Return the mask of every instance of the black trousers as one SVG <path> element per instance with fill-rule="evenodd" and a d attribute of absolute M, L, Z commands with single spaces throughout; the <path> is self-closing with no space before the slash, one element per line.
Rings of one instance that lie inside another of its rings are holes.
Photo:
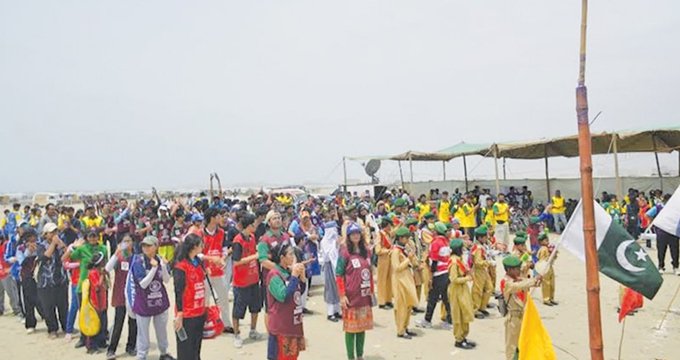
<path fill-rule="evenodd" d="M 36 309 L 39 305 L 38 303 L 37 286 L 36 282 L 32 278 L 28 278 L 21 281 L 22 292 L 23 296 L 23 301 L 25 316 L 25 328 L 27 329 L 36 327 L 37 322 L 35 313 Z"/>
<path fill-rule="evenodd" d="M 199 360 L 201 359 L 200 355 L 201 351 L 203 330 L 206 318 L 204 314 L 203 316 L 192 318 L 183 318 L 183 325 L 185 332 L 186 330 L 187 339 L 181 342 L 176 334 L 177 348 L 177 360 Z"/>
<path fill-rule="evenodd" d="M 68 284 L 64 284 L 56 287 L 41 288 L 37 289 L 37 295 L 41 305 L 48 332 L 49 333 L 57 332 L 60 326 L 63 331 L 66 332 L 66 323 L 68 311 Z"/>
<path fill-rule="evenodd" d="M 23 304 L 23 293 L 22 289 L 21 282 L 19 279 L 15 279 L 15 282 L 17 287 L 19 299 L 19 305 L 21 309 L 22 315 L 23 316 L 25 317 L 25 312 Z"/>
<path fill-rule="evenodd" d="M 658 258 L 658 264 L 659 268 L 665 268 L 665 261 L 666 253 L 667 249 L 670 249 L 671 259 L 672 268 L 677 269 L 679 265 L 679 250 L 680 242 L 679 238 L 662 230 L 657 227 L 655 227 L 656 234 L 657 238 Z"/>
<path fill-rule="evenodd" d="M 446 319 L 448 323 L 451 323 L 451 314 L 450 303 L 448 297 L 448 286 L 449 284 L 448 273 L 436 276 L 434 276 L 432 284 L 432 288 L 429 293 L 426 313 L 425 318 L 426 321 L 431 322 L 433 315 L 433 313 L 438 301 L 441 299 L 444 304 L 447 314 Z"/>
<path fill-rule="evenodd" d="M 115 353 L 119 343 L 124 323 L 126 317 L 128 320 L 128 334 L 126 346 L 126 351 L 133 350 L 136 348 L 137 328 L 136 320 L 128 316 L 125 306 L 117 306 L 115 309 L 115 313 L 114 324 L 109 346 L 107 351 Z"/>

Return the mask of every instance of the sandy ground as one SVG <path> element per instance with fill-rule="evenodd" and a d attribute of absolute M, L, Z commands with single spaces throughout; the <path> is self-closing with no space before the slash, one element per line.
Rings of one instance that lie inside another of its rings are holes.
<path fill-rule="evenodd" d="M 375 329 L 367 334 L 365 358 L 374 360 L 383 359 L 502 359 L 504 348 L 503 321 L 495 310 L 491 319 L 473 321 L 469 338 L 477 342 L 479 346 L 474 350 L 460 350 L 455 348 L 452 332 L 439 329 L 425 330 L 414 328 L 419 336 L 411 340 L 403 340 L 396 337 L 393 312 L 375 308 L 374 313 L 376 323 Z M 556 307 L 547 307 L 540 304 L 540 289 L 533 292 L 539 311 L 555 345 L 556 354 L 559 359 L 589 359 L 589 353 L 584 264 L 567 252 L 562 250 L 556 263 L 557 299 L 561 304 Z M 664 284 L 653 302 L 645 300 L 645 307 L 636 315 L 627 319 L 621 359 L 678 359 L 680 345 L 680 299 L 676 300 L 661 330 L 656 329 L 676 290 L 680 285 L 680 276 L 665 274 Z M 44 323 L 39 323 L 36 333 L 27 336 L 17 318 L 5 315 L 0 320 L 0 359 L 35 359 L 42 358 L 65 359 L 83 359 L 104 358 L 106 354 L 86 355 L 84 349 L 74 349 L 73 342 L 68 343 L 62 338 L 48 341 Z M 307 306 L 316 313 L 304 319 L 305 331 L 308 338 L 308 350 L 302 354 L 301 359 L 345 359 L 342 324 L 326 321 L 322 287 L 314 287 Z M 605 359 L 617 359 L 622 326 L 617 321 L 617 284 L 601 275 L 601 304 Z M 242 349 L 234 349 L 231 336 L 224 335 L 214 340 L 204 341 L 202 359 L 264 359 L 266 355 L 266 341 L 246 342 Z M 154 343 L 149 359 L 157 359 L 159 355 Z M 175 354 L 175 336 L 171 340 L 171 353 Z M 261 317 L 257 328 L 264 331 L 263 321 Z M 655 259 L 657 254 L 652 250 L 649 254 Z M 111 310 L 109 317 L 111 323 L 114 315 Z M 503 269 L 498 267 L 499 280 Z M 411 324 L 423 315 L 411 319 Z M 125 347 L 121 343 L 119 353 Z M 438 310 L 434 316 L 438 320 Z"/>

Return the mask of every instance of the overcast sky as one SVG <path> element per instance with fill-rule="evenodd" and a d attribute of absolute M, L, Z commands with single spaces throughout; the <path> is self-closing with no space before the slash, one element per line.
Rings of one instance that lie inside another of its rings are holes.
<path fill-rule="evenodd" d="M 2 147 L 0 192 L 97 190 L 206 187 L 209 172 L 218 171 L 224 184 L 342 182 L 342 155 L 389 154 L 412 149 L 437 150 L 459 142 L 491 142 L 568 135 L 576 132 L 574 91 L 577 77 L 580 1 L 521 0 L 449 1 L 280 1 L 20 1 L 0 0 L 0 143 Z M 669 0 L 652 1 L 590 1 L 587 81 L 592 116 L 602 109 L 603 114 L 592 127 L 596 131 L 680 124 L 680 2 Z M 649 175 L 654 168 L 652 155 L 625 162 L 623 172 Z M 512 163 L 516 176 L 542 177 L 542 161 Z M 577 175 L 578 167 L 575 161 L 555 159 L 553 175 Z M 441 166 L 418 165 L 417 179 L 440 175 Z M 366 180 L 359 164 L 348 164 L 349 177 Z M 662 156 L 663 166 L 677 173 L 678 157 Z M 478 176 L 490 174 L 489 160 L 479 161 Z M 394 167 L 385 166 L 383 179 L 395 181 Z M 458 176 L 460 163 L 449 163 L 451 176 Z"/>

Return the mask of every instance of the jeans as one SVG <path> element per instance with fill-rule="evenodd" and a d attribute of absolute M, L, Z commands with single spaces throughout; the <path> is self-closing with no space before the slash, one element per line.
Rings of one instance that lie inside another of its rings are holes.
<path fill-rule="evenodd" d="M 136 345 L 137 331 L 137 326 L 136 321 L 134 318 L 127 316 L 127 310 L 125 306 L 117 306 L 115 309 L 115 314 L 113 330 L 111 336 L 108 352 L 115 352 L 118 346 L 122 332 L 122 328 L 127 317 L 128 329 L 128 336 L 125 351 L 134 350 Z"/>
<path fill-rule="evenodd" d="M 68 334 L 72 334 L 74 331 L 74 326 L 77 314 L 78 314 L 80 302 L 77 292 L 77 285 L 70 285 L 71 301 L 68 311 L 67 318 L 66 327 L 65 332 Z"/>
<path fill-rule="evenodd" d="M 665 268 L 665 261 L 666 253 L 667 249 L 670 249 L 671 259 L 671 264 L 673 269 L 677 269 L 679 265 L 679 250 L 680 242 L 679 238 L 662 230 L 657 227 L 655 227 L 656 234 L 657 238 L 658 258 L 658 267 L 661 269 Z"/>
<path fill-rule="evenodd" d="M 554 224 L 555 230 L 558 234 L 562 232 L 561 231 L 560 223 L 564 224 L 566 227 L 567 222 L 566 215 L 563 213 L 556 213 L 552 214 L 554 220 Z"/>
<path fill-rule="evenodd" d="M 137 353 L 137 359 L 142 360 L 146 360 L 150 347 L 150 326 L 153 321 L 154 329 L 156 334 L 157 342 L 161 355 L 167 354 L 169 345 L 167 336 L 168 310 L 158 315 L 150 317 L 136 315 L 137 327 L 137 339 L 136 343 Z"/>
<path fill-rule="evenodd" d="M 5 304 L 4 297 L 5 291 L 9 298 L 11 308 L 14 314 L 17 315 L 22 313 L 21 304 L 19 297 L 19 293 L 16 281 L 10 276 L 8 276 L 4 279 L 0 280 L 0 313 L 4 313 L 5 309 L 4 304 Z"/>
<path fill-rule="evenodd" d="M 429 293 L 427 308 L 425 316 L 425 321 L 431 322 L 433 315 L 433 313 L 439 299 L 441 299 L 445 307 L 447 313 L 446 317 L 446 321 L 451 324 L 451 314 L 450 303 L 448 297 L 448 288 L 449 282 L 448 273 L 440 275 L 434 277 L 432 283 L 432 288 Z"/>
<path fill-rule="evenodd" d="M 54 333 L 58 331 L 60 326 L 62 330 L 66 331 L 68 300 L 68 284 L 64 284 L 54 287 L 39 288 L 37 292 L 43 311 L 45 322 L 47 327 L 48 333 Z"/>

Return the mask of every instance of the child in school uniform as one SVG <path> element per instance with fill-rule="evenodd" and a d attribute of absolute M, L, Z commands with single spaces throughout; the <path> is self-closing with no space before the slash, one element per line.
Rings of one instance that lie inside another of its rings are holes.
<path fill-rule="evenodd" d="M 108 298 L 109 276 L 105 269 L 106 262 L 105 260 L 106 256 L 102 253 L 98 251 L 92 258 L 88 266 L 88 279 L 90 283 L 90 289 L 89 299 L 91 304 L 98 313 L 101 326 L 98 334 L 92 337 L 88 337 L 86 340 L 87 353 L 91 354 L 99 352 L 107 347 L 107 318 Z"/>
<path fill-rule="evenodd" d="M 555 290 L 555 279 L 554 270 L 551 265 L 543 276 L 543 281 L 541 286 L 543 303 L 549 306 L 554 306 L 559 304 L 554 300 Z M 549 241 L 548 237 L 545 233 L 541 233 L 538 237 L 540 247 L 537 254 L 538 260 L 547 262 L 550 257 L 551 253 L 549 246 Z"/>
<path fill-rule="evenodd" d="M 469 333 L 469 325 L 474 319 L 474 312 L 470 290 L 468 283 L 472 282 L 470 270 L 465 264 L 462 258 L 463 246 L 463 240 L 460 238 L 455 238 L 450 241 L 449 246 L 452 252 L 451 261 L 451 265 L 449 268 L 449 278 L 450 282 L 448 291 L 453 323 L 453 330 L 455 341 L 455 347 L 465 349 L 473 349 L 477 344 L 468 340 L 467 337 Z"/>

